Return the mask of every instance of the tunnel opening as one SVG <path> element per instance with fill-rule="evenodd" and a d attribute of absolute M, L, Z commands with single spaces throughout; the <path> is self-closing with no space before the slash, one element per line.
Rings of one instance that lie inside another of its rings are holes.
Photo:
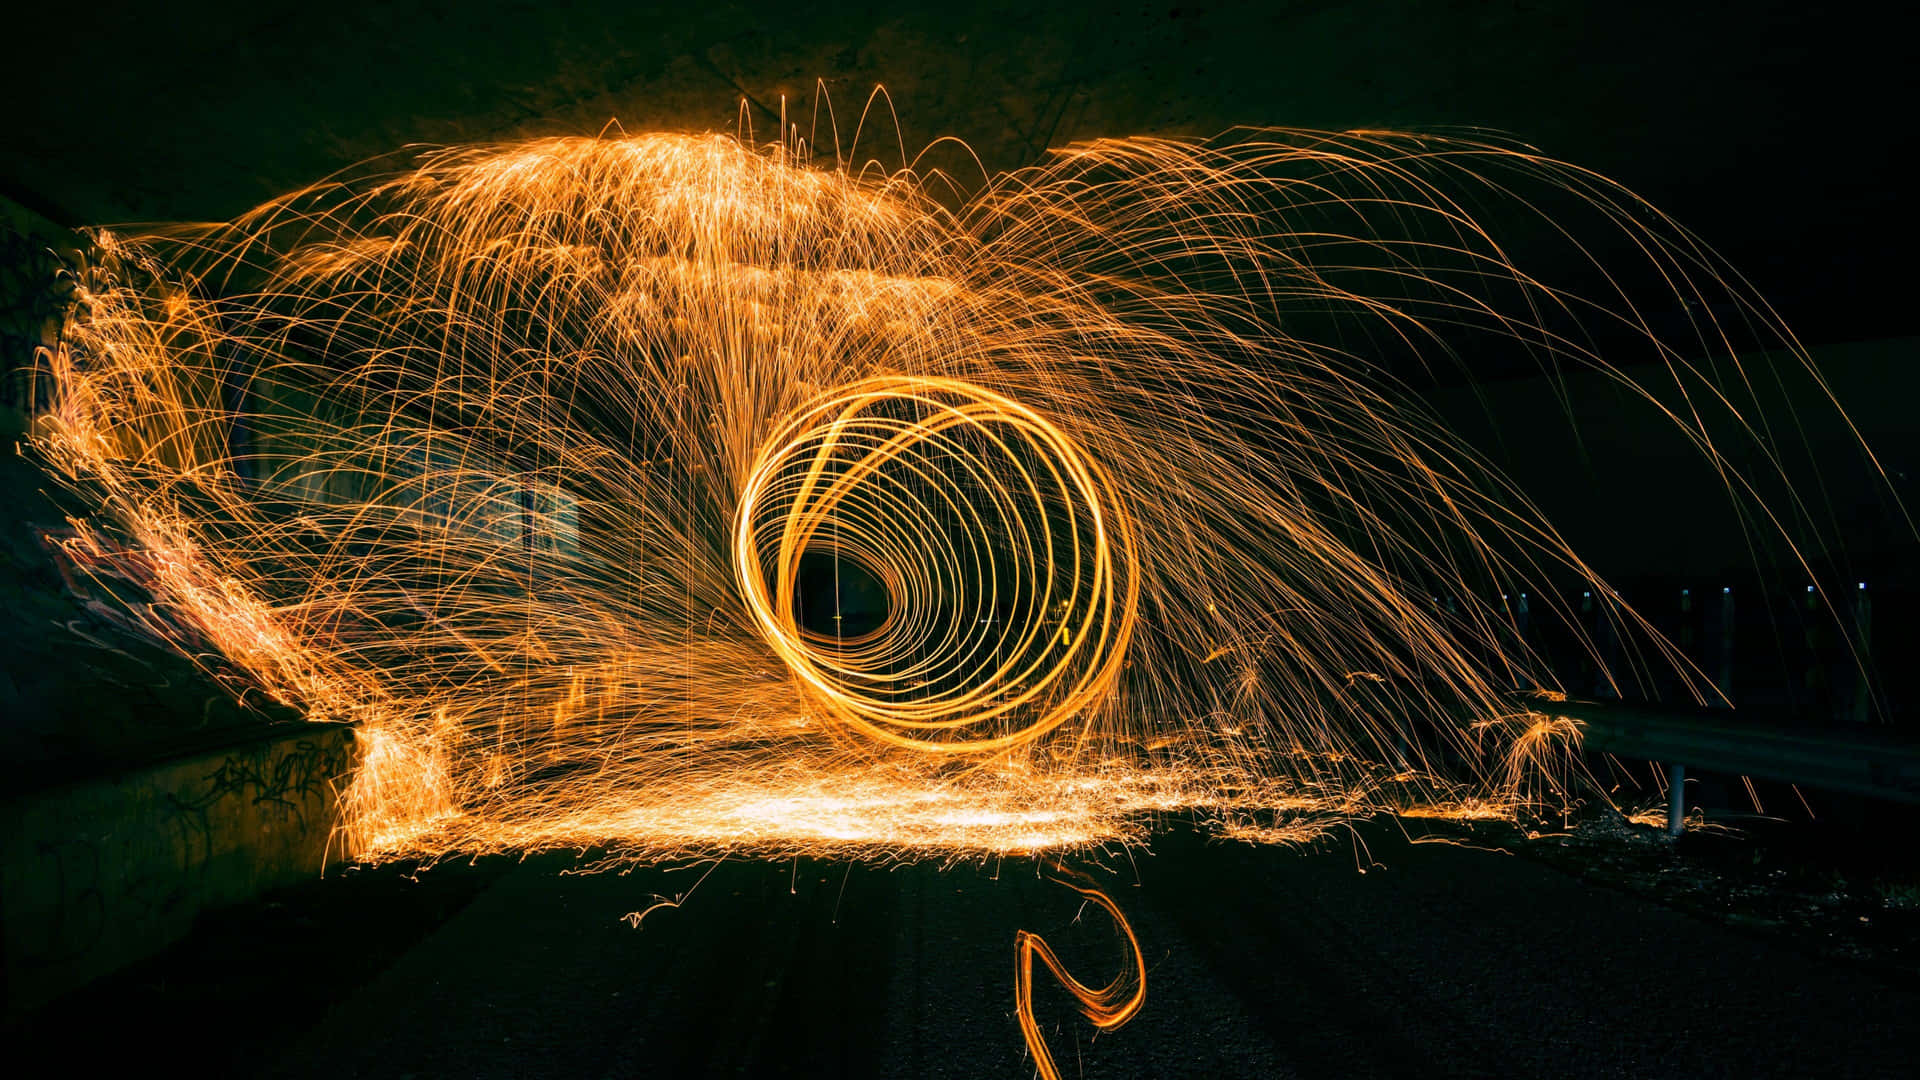
<path fill-rule="evenodd" d="M 804 552 L 798 561 L 794 594 L 794 619 L 801 631 L 830 640 L 858 639 L 883 627 L 891 611 L 891 597 L 879 578 L 861 563 L 826 549 Z"/>

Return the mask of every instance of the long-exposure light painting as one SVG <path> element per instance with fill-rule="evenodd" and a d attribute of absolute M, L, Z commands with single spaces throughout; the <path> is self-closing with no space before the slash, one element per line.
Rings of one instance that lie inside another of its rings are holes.
<path fill-rule="evenodd" d="M 1697 242 L 1619 186 L 1511 143 L 1386 133 L 1262 130 L 1207 142 L 1136 138 L 1078 144 L 954 201 L 945 177 L 840 164 L 798 139 L 619 133 L 427 152 L 401 171 L 314 185 L 224 225 L 100 235 L 64 345 L 46 361 L 56 401 L 35 442 L 89 504 L 80 540 L 148 594 L 127 598 L 161 632 L 249 693 L 357 727 L 359 760 L 343 798 L 342 842 L 361 860 L 590 846 L 624 860 L 719 856 L 953 859 L 1012 853 L 1056 858 L 1147 838 L 1155 821 L 1188 812 L 1236 839 L 1284 843 L 1371 811 L 1495 816 L 1561 797 L 1578 726 L 1516 705 L 1515 691 L 1557 688 L 1494 597 L 1549 577 L 1577 578 L 1646 665 L 1693 673 L 1490 467 L 1444 431 L 1376 356 L 1444 356 L 1475 338 L 1530 352 L 1548 369 L 1620 370 L 1598 342 L 1629 340 L 1697 407 L 1666 411 L 1743 497 L 1759 488 L 1719 451 L 1726 437 L 1769 445 L 1737 394 L 1729 340 L 1704 316 L 1665 341 L 1623 293 L 1580 297 L 1530 275 L 1482 218 L 1581 250 L 1550 205 L 1621 238 L 1690 311 L 1739 311 L 1744 328 L 1791 341 Z M 1029 1004 L 1036 956 L 1078 996 L 1097 1026 L 1118 1026 L 1141 1006 L 1140 949 L 1112 987 L 1089 989 L 1024 932 L 1018 946 L 1021 1026 L 1042 1072 L 1055 1073 Z M 1102 892 L 1073 885 L 1127 927 Z"/>

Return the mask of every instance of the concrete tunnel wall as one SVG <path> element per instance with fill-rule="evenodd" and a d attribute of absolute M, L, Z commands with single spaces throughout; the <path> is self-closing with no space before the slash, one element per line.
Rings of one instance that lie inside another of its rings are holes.
<path fill-rule="evenodd" d="M 352 731 L 348 727 L 312 725 L 255 741 L 170 760 L 146 768 L 32 793 L 0 807 L 0 835 L 8 838 L 0 862 L 0 936 L 4 936 L 5 1012 L 15 1016 L 159 950 L 188 934 L 200 912 L 252 899 L 269 890 L 314 877 L 344 857 L 334 833 L 338 792 L 352 759 Z"/>

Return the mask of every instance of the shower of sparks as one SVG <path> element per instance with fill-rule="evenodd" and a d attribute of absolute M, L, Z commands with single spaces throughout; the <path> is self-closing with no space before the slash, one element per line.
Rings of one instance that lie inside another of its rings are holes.
<path fill-rule="evenodd" d="M 1375 356 L 1446 356 L 1472 334 L 1529 350 L 1544 366 L 1617 372 L 1583 327 L 1637 339 L 1698 408 L 1666 414 L 1747 494 L 1700 410 L 1732 415 L 1736 435 L 1768 445 L 1726 389 L 1740 373 L 1691 367 L 1682 356 L 1732 351 L 1712 321 L 1669 347 L 1621 296 L 1579 299 L 1529 275 L 1472 212 L 1490 204 L 1560 240 L 1559 226 L 1521 192 L 1545 190 L 1631 242 L 1692 311 L 1727 310 L 1730 277 L 1686 234 L 1616 185 L 1514 146 L 1466 139 L 1267 130 L 1213 143 L 1120 139 L 1065 148 L 950 207 L 916 174 L 815 164 L 803 144 L 653 133 L 433 151 L 402 173 L 318 184 L 222 226 L 98 236 L 69 333 L 45 364 L 56 394 L 35 445 L 91 504 L 76 543 L 140 590 L 123 598 L 188 649 L 315 720 L 357 724 L 359 760 L 343 799 L 345 837 L 363 859 L 598 844 L 626 858 L 745 853 L 899 857 L 1084 849 L 1141 837 L 1159 815 L 1194 811 L 1231 837 L 1280 842 L 1377 809 L 1483 816 L 1565 799 L 1578 726 L 1514 704 L 1514 690 L 1555 684 L 1494 595 L 1556 577 L 1591 592 L 1636 662 L 1706 685 L 1486 463 L 1446 434 Z M 885 594 L 865 626 L 805 616 L 808 565 L 858 572 Z M 1604 666 L 1581 618 L 1536 591 L 1535 622 L 1556 620 Z"/>

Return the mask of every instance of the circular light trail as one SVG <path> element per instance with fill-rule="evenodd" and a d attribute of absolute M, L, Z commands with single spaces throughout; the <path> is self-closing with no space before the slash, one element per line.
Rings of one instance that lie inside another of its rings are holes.
<path fill-rule="evenodd" d="M 1006 396 L 951 378 L 876 377 L 834 391 L 796 410 L 770 437 L 740 497 L 734 536 L 735 562 L 747 608 L 780 657 L 834 719 L 867 736 L 893 745 L 943 753 L 998 751 L 1045 734 L 1103 696 L 1114 682 L 1133 628 L 1137 588 L 1130 572 L 1132 540 L 1126 515 L 1112 500 L 1098 466 L 1056 425 Z M 888 592 L 887 616 L 878 627 L 850 638 L 809 631 L 797 621 L 795 590 L 803 557 L 817 552 L 857 564 Z"/>

